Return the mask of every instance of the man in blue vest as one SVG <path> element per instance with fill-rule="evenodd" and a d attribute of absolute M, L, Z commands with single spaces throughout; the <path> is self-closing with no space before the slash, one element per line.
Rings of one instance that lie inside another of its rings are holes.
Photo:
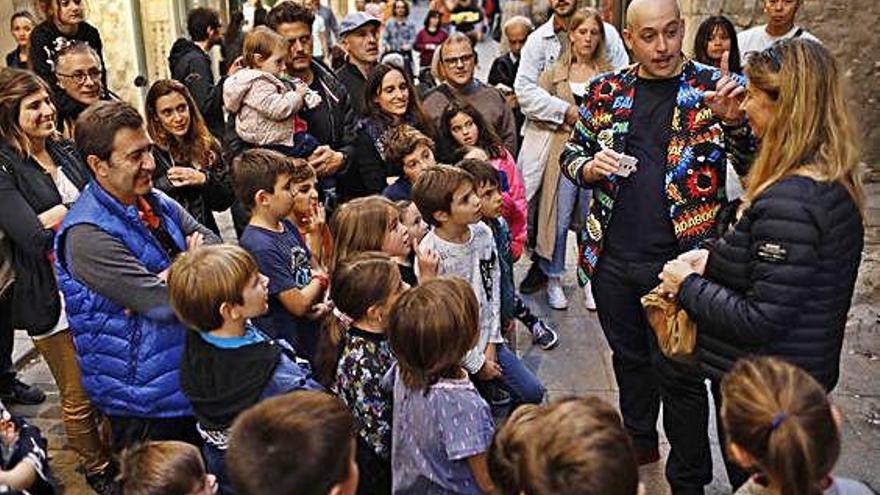
<path fill-rule="evenodd" d="M 173 439 L 200 443 L 189 403 L 180 390 L 179 369 L 186 331 L 169 306 L 165 279 L 168 267 L 178 254 L 205 243 L 220 243 L 219 238 L 199 223 L 175 201 L 151 186 L 155 165 L 151 151 L 152 145 L 141 116 L 134 108 L 124 102 L 99 102 L 85 111 L 77 121 L 75 135 L 78 149 L 94 176 L 66 217 L 56 238 L 57 268 L 60 287 L 67 301 L 67 312 L 74 334 L 83 385 L 96 407 L 110 418 L 115 451 L 138 441 Z"/>

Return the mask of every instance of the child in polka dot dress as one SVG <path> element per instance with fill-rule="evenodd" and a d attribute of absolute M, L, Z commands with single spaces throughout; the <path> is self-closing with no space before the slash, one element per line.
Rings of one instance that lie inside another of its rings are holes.
<path fill-rule="evenodd" d="M 469 284 L 462 279 L 451 277 L 438 277 L 406 292 L 397 300 L 391 312 L 388 333 L 390 344 L 399 360 L 393 390 L 392 453 L 393 489 L 394 495 L 469 494 L 493 493 L 494 488 L 487 469 L 486 455 L 492 441 L 494 426 L 489 406 L 481 397 L 460 364 L 464 356 L 474 345 L 478 336 L 478 302 Z"/>

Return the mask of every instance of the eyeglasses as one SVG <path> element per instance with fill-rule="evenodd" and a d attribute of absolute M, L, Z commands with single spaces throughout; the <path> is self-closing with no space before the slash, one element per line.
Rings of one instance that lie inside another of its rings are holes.
<path fill-rule="evenodd" d="M 100 83 L 104 72 L 102 69 L 93 68 L 85 72 L 78 71 L 71 74 L 56 73 L 57 76 L 62 77 L 71 78 L 75 84 L 81 86 L 85 84 L 88 78 L 92 81 Z"/>
<path fill-rule="evenodd" d="M 449 66 L 456 66 L 460 64 L 465 65 L 470 63 L 474 60 L 475 54 L 472 53 L 456 57 L 443 58 L 443 63 Z"/>

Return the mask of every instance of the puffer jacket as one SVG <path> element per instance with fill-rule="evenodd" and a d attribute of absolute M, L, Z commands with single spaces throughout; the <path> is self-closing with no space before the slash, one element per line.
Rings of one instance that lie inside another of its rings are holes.
<path fill-rule="evenodd" d="M 141 221 L 136 206 L 124 206 L 93 181 L 88 185 L 67 215 L 56 238 L 56 267 L 60 289 L 65 297 L 67 313 L 74 336 L 78 359 L 82 373 L 82 384 L 95 405 L 105 414 L 148 418 L 189 416 L 193 413 L 180 387 L 179 374 L 186 329 L 175 317 L 165 322 L 132 312 L 91 289 L 74 277 L 67 267 L 64 240 L 68 229 L 80 224 L 91 224 L 120 240 L 150 273 L 159 273 L 167 269 L 172 261 L 156 239 Z M 167 231 L 179 248 L 185 251 L 186 241 L 180 226 L 179 207 L 161 191 L 153 190 L 149 198 Z"/>
<path fill-rule="evenodd" d="M 275 144 L 293 146 L 294 120 L 297 112 L 303 108 L 303 98 L 297 93 L 274 75 L 254 69 L 242 69 L 226 79 L 223 88 L 223 100 L 226 111 L 236 114 L 235 123 L 236 132 L 244 141 L 261 146 Z"/>
<path fill-rule="evenodd" d="M 704 277 L 694 274 L 684 279 L 679 294 L 680 304 L 697 323 L 699 357 L 705 373 L 715 381 L 730 370 L 736 360 L 747 355 L 773 355 L 802 367 L 830 391 L 837 384 L 843 335 L 862 253 L 864 232 L 861 214 L 844 187 L 836 183 L 822 183 L 803 176 L 793 176 L 784 179 L 761 193 L 723 237 L 712 245 Z"/>

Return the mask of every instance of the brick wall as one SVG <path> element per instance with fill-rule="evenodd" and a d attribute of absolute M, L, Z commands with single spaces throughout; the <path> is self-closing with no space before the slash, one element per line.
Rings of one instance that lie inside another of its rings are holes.
<path fill-rule="evenodd" d="M 880 0 L 804 0 L 804 4 L 798 14 L 797 22 L 823 41 L 844 67 L 855 112 L 859 120 L 864 138 L 865 159 L 872 167 L 875 174 L 880 172 L 880 32 Z M 688 26 L 688 42 L 686 46 L 690 47 L 698 25 L 705 17 L 721 13 L 729 17 L 739 29 L 766 22 L 763 15 L 763 0 L 680 0 Z"/>

